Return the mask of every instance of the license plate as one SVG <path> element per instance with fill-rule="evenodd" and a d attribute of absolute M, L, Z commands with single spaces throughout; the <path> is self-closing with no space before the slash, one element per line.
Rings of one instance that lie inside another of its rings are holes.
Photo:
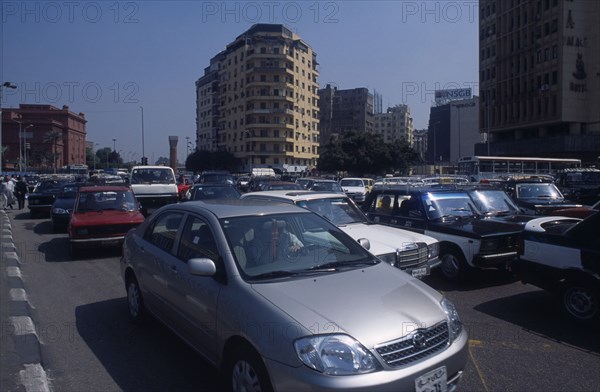
<path fill-rule="evenodd" d="M 446 366 L 441 367 L 433 370 L 421 376 L 415 380 L 415 392 L 447 392 L 447 375 Z"/>
<path fill-rule="evenodd" d="M 412 277 L 419 278 L 429 275 L 429 272 L 428 267 L 423 267 L 421 268 L 413 269 L 411 272 Z"/>

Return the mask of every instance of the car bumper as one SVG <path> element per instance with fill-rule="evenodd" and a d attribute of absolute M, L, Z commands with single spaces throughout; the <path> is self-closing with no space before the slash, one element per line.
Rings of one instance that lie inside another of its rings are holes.
<path fill-rule="evenodd" d="M 292 390 L 305 391 L 359 391 L 370 392 L 376 390 L 403 391 L 415 391 L 415 380 L 431 371 L 444 366 L 447 374 L 447 391 L 451 392 L 455 389 L 461 376 L 467 360 L 467 334 L 464 329 L 461 335 L 445 350 L 425 360 L 398 369 L 390 368 L 367 374 L 348 376 L 336 376 L 324 375 L 305 366 L 291 367 L 276 361 L 265 359 L 265 363 L 271 376 L 271 381 L 275 391 L 288 391 Z"/>
<path fill-rule="evenodd" d="M 82 248 L 90 246 L 95 247 L 115 247 L 122 246 L 125 236 L 126 235 L 121 235 L 117 236 L 108 237 L 86 238 L 81 238 L 75 239 L 71 238 L 70 242 L 72 246 L 78 248 Z"/>
<path fill-rule="evenodd" d="M 507 265 L 512 262 L 516 258 L 518 254 L 516 250 L 512 251 L 499 252 L 492 254 L 478 254 L 473 257 L 473 262 L 474 266 L 481 267 L 489 267 L 496 266 Z"/>

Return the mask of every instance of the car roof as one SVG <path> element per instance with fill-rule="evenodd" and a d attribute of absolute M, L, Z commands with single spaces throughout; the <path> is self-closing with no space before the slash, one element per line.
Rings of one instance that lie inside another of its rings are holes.
<path fill-rule="evenodd" d="M 299 190 L 273 190 L 271 191 L 263 191 L 253 192 L 242 195 L 242 198 L 251 198 L 252 196 L 269 197 L 274 197 L 286 199 L 294 201 L 303 200 L 322 199 L 329 198 L 333 198 L 348 197 L 345 195 L 340 193 L 326 192 L 311 191 Z"/>
<path fill-rule="evenodd" d="M 267 215 L 281 213 L 313 213 L 308 210 L 289 203 L 275 203 L 269 200 L 243 199 L 210 199 L 212 200 L 194 201 L 190 201 L 185 203 L 171 204 L 162 208 L 163 209 L 190 212 L 197 212 L 208 211 L 218 218 L 227 218 L 243 216 Z"/>

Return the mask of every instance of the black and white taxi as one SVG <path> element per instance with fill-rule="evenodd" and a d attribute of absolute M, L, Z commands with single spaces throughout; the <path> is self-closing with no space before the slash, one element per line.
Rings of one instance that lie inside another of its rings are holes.
<path fill-rule="evenodd" d="M 600 212 L 583 219 L 553 216 L 534 219 L 527 223 L 522 234 L 520 256 L 513 264 L 513 269 L 523 283 L 529 283 L 559 295 L 562 310 L 569 318 L 582 322 L 588 322 L 600 317 L 599 300 L 600 302 Z"/>

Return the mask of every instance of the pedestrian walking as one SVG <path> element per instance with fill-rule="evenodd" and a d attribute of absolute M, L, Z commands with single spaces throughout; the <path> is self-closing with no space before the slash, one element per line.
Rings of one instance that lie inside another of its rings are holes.
<path fill-rule="evenodd" d="M 15 192 L 15 183 L 8 175 L 6 176 L 5 177 L 5 188 L 4 193 L 6 200 L 6 206 L 11 208 L 9 209 L 13 209 L 13 205 L 15 201 L 14 190 Z"/>
<path fill-rule="evenodd" d="M 28 193 L 28 190 L 26 182 L 25 182 L 23 177 L 19 176 L 17 178 L 17 182 L 15 186 L 15 195 L 17 199 L 19 211 L 20 210 L 24 208 L 26 194 Z"/>

